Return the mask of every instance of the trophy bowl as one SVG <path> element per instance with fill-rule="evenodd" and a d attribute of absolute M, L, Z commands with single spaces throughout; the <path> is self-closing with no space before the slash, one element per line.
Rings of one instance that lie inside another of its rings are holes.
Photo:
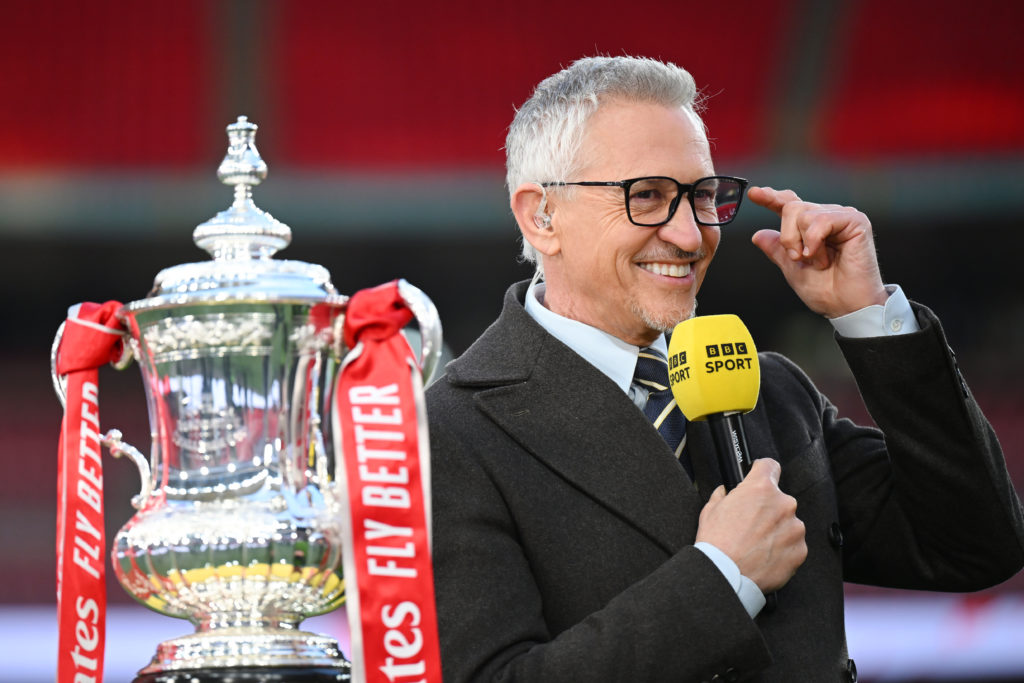
<path fill-rule="evenodd" d="M 194 242 L 212 255 L 212 260 L 174 266 L 159 272 L 149 297 L 124 305 L 117 315 L 127 332 L 122 367 L 134 356 L 142 371 L 153 443 L 148 460 L 112 430 L 102 439 L 115 455 L 127 455 L 139 466 L 143 488 L 132 502 L 138 511 L 114 536 L 111 554 L 116 577 L 131 596 L 156 612 L 192 621 L 196 632 L 161 643 L 149 665 L 140 670 L 137 682 L 235 680 L 240 671 L 261 672 L 260 677 L 236 680 L 349 680 L 349 665 L 335 639 L 299 630 L 302 619 L 334 610 L 345 600 L 340 514 L 334 471 L 341 456 L 329 448 L 331 389 L 344 351 L 341 330 L 347 298 L 337 293 L 326 269 L 317 265 L 271 258 L 290 241 L 290 229 L 254 205 L 251 189 L 267 175 L 254 143 L 256 126 L 241 117 L 228 128 L 229 150 L 217 173 L 223 183 L 234 186 L 233 206 L 195 229 Z M 419 320 L 423 374 L 431 374 L 440 354 L 440 325 L 433 304 L 417 289 L 402 280 L 398 289 Z M 54 382 L 60 394 L 61 380 L 54 368 Z"/>

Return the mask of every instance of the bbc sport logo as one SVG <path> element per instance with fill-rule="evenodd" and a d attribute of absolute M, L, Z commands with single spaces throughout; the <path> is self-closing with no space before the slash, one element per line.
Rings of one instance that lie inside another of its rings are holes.
<path fill-rule="evenodd" d="M 746 342 L 741 342 L 706 345 L 706 356 L 709 358 L 723 356 L 744 355 L 748 353 Z"/>
<path fill-rule="evenodd" d="M 685 350 L 678 353 L 674 354 L 669 357 L 669 366 L 670 370 L 687 364 L 687 353 Z"/>

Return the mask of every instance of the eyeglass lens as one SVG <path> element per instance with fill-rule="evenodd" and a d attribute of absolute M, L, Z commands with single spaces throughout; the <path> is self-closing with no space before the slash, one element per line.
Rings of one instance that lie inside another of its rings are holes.
<path fill-rule="evenodd" d="M 680 196 L 680 185 L 674 179 L 663 177 L 651 177 L 636 180 L 627 189 L 627 209 L 631 220 L 638 225 L 656 226 L 668 221 L 681 200 L 685 200 L 692 205 L 694 216 L 698 223 L 706 225 L 721 225 L 729 222 L 736 216 L 742 192 L 741 184 L 729 178 L 713 177 L 702 179 L 690 189 L 691 200 Z"/>

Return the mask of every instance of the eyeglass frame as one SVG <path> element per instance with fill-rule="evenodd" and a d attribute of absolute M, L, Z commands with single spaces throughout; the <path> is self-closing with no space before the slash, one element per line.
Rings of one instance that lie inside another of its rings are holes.
<path fill-rule="evenodd" d="M 686 184 L 667 176 L 646 176 L 616 181 L 587 181 L 571 182 L 557 181 L 538 183 L 542 188 L 569 186 L 604 187 L 623 187 L 624 201 L 628 219 L 631 223 L 639 227 L 660 227 L 671 221 L 677 211 L 681 197 L 685 193 L 688 199 L 695 222 L 699 225 L 711 227 L 719 227 L 730 224 L 738 214 L 742 199 L 749 184 L 747 179 L 729 176 L 716 175 L 699 178 L 692 183 Z M 654 179 L 668 180 L 677 184 L 677 194 L 670 204 L 668 215 L 664 221 L 648 224 L 636 222 L 632 216 L 629 204 L 629 188 L 638 181 Z M 697 211 L 693 199 L 692 189 L 701 183 L 712 179 L 719 179 L 732 181 L 738 183 L 740 191 L 736 204 L 736 209 L 731 218 L 724 222 L 709 223 L 701 220 L 697 215 Z"/>

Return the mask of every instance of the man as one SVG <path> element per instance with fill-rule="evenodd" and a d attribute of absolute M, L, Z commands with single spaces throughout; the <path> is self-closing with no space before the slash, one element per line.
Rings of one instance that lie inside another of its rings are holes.
<path fill-rule="evenodd" d="M 725 494 L 706 423 L 689 423 L 677 454 L 642 412 L 649 394 L 632 381 L 639 355 L 665 354 L 665 333 L 695 312 L 696 295 L 746 182 L 717 175 L 694 103 L 694 80 L 675 65 L 634 58 L 586 58 L 544 81 L 517 114 L 508 134 L 508 186 L 526 257 L 536 259 L 538 277 L 509 289 L 501 316 L 428 392 L 434 487 L 434 562 L 445 681 L 837 681 L 857 678 L 845 648 L 842 581 L 939 590 L 976 590 L 1007 579 L 1024 564 L 1023 515 L 993 433 L 965 386 L 935 316 L 880 280 L 869 219 L 853 208 L 804 202 L 793 192 L 752 186 L 748 198 L 780 215 L 780 230 L 760 230 L 753 238 L 809 308 L 831 320 L 869 409 L 884 433 L 845 421 L 792 363 L 775 354 L 761 354 L 762 386 L 758 404 L 745 423 L 755 462 L 745 481 Z"/>

